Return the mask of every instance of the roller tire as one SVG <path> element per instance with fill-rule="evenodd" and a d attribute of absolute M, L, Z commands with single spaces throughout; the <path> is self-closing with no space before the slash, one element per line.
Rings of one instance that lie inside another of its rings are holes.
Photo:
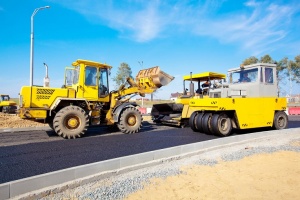
<path fill-rule="evenodd" d="M 140 112 L 137 108 L 133 107 L 126 107 L 123 111 L 120 116 L 119 123 L 118 121 L 117 125 L 120 131 L 126 134 L 131 134 L 139 132 L 141 128 L 142 124 L 142 117 Z"/>
<path fill-rule="evenodd" d="M 61 109 L 55 116 L 53 122 L 53 126 L 54 130 L 58 135 L 63 137 L 64 138 L 68 139 L 80 137 L 86 133 L 89 123 L 89 118 L 85 110 L 84 111 L 81 107 L 75 106 L 68 106 L 66 107 Z"/>
<path fill-rule="evenodd" d="M 189 125 L 191 129 L 195 132 L 199 131 L 198 130 L 195 123 L 195 120 L 198 114 L 198 112 L 193 112 L 190 117 L 189 120 Z"/>
<path fill-rule="evenodd" d="M 213 134 L 215 134 L 217 136 L 225 137 L 230 135 L 232 130 L 232 126 L 231 119 L 224 113 L 220 113 L 222 114 L 214 114 L 211 119 L 211 125 Z"/>
<path fill-rule="evenodd" d="M 287 128 L 288 124 L 288 117 L 285 112 L 281 111 L 277 111 L 279 112 L 276 112 L 274 117 L 273 124 L 273 129 L 279 130 Z"/>
<path fill-rule="evenodd" d="M 210 135 L 211 133 L 212 135 L 212 130 L 210 120 L 211 122 L 212 114 L 213 113 L 205 113 L 203 116 L 201 125 L 202 125 L 203 132 Z"/>
<path fill-rule="evenodd" d="M 195 121 L 197 128 L 199 132 L 204 132 L 202 126 L 202 121 L 204 114 L 205 113 L 199 113 L 196 117 L 196 121 Z"/>

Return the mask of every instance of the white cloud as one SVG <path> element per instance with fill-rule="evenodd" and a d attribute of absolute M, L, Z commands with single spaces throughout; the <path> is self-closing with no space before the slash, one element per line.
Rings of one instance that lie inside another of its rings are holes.
<path fill-rule="evenodd" d="M 259 3 L 254 0 L 251 0 L 247 2 L 243 5 L 245 5 L 249 7 L 255 7 L 259 5 L 261 3 Z"/>
<path fill-rule="evenodd" d="M 195 29 L 197 34 L 202 35 L 207 35 L 216 38 L 222 42 L 227 43 L 239 43 L 243 48 L 252 50 L 256 55 L 266 51 L 271 51 L 276 47 L 276 43 L 287 36 L 288 32 L 289 21 L 291 20 L 291 16 L 294 12 L 294 9 L 290 6 L 282 6 L 274 4 L 268 5 L 267 4 L 263 5 L 252 1 L 247 4 L 254 8 L 250 14 L 244 13 L 232 14 L 221 18 L 211 19 L 206 19 Z"/>
<path fill-rule="evenodd" d="M 143 0 L 139 0 L 115 1 L 111 0 L 105 1 L 87 0 L 74 3 L 72 0 L 61 0 L 56 2 L 66 5 L 66 7 L 73 9 L 84 15 L 91 20 L 107 25 L 119 31 L 121 36 L 129 38 L 141 42 L 149 41 L 159 37 L 165 37 L 182 32 L 189 34 L 195 34 L 201 36 L 207 36 L 215 38 L 222 43 L 231 43 L 239 45 L 243 48 L 251 50 L 257 54 L 274 49 L 277 43 L 287 37 L 292 15 L 299 9 L 293 5 L 293 3 L 281 5 L 267 1 L 261 2 L 250 0 L 243 4 L 246 9 L 234 10 L 224 13 L 218 12 L 225 1 L 211 0 L 196 0 L 192 2 L 187 0 L 175 0 L 171 1 L 155 0 L 149 1 Z"/>

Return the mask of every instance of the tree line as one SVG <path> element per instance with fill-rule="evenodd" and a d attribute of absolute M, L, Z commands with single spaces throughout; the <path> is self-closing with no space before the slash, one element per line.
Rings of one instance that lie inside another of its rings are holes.
<path fill-rule="evenodd" d="M 245 59 L 242 63 L 244 65 L 249 65 L 257 63 L 267 63 L 276 64 L 278 85 L 277 86 L 280 93 L 281 89 L 280 84 L 285 84 L 284 81 L 287 78 L 294 82 L 299 83 L 300 83 L 300 55 L 298 55 L 292 60 L 291 60 L 286 57 L 285 57 L 280 60 L 274 60 L 270 55 L 266 54 L 260 58 L 258 58 L 254 56 L 250 56 L 250 57 Z M 117 72 L 115 77 L 113 77 L 113 81 L 115 82 L 115 88 L 117 89 L 123 84 L 127 85 L 126 84 L 126 78 L 128 77 L 132 77 L 132 72 L 131 68 L 127 63 L 123 62 L 122 62 L 118 68 Z"/>

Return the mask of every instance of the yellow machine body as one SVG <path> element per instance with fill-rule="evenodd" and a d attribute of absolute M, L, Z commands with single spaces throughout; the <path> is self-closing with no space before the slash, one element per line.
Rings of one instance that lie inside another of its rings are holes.
<path fill-rule="evenodd" d="M 20 103 L 19 116 L 24 119 L 40 121 L 47 123 L 61 136 L 71 138 L 79 137 L 87 130 L 81 126 L 86 124 L 97 125 L 101 124 L 106 125 L 113 125 L 120 122 L 120 116 L 125 109 L 138 106 L 137 104 L 128 102 L 127 96 L 138 94 L 142 96 L 153 93 L 159 88 L 167 84 L 175 78 L 161 71 L 158 66 L 147 69 L 140 70 L 135 79 L 127 78 L 129 88 L 124 85 L 120 86 L 118 90 L 109 91 L 109 71 L 112 67 L 109 65 L 97 62 L 85 60 L 78 60 L 72 63 L 72 67 L 66 67 L 65 74 L 65 82 L 63 88 L 58 88 L 34 86 L 22 86 L 20 93 Z M 121 131 L 133 133 L 139 130 L 140 122 L 140 117 L 136 116 L 138 111 L 135 109 L 127 109 L 131 111 L 126 112 L 130 117 L 127 117 L 129 125 L 125 126 L 123 122 Z M 132 131 L 133 122 L 136 122 L 136 128 Z M 71 114 L 65 116 L 66 112 Z M 126 126 L 130 130 L 125 130 Z M 59 123 L 64 120 L 66 122 Z M 130 114 L 132 112 L 136 114 Z"/>
<path fill-rule="evenodd" d="M 10 99 L 9 95 L 5 94 L 0 94 L 0 112 L 9 113 L 15 113 L 17 107 L 17 103 L 14 101 L 10 100 Z"/>
<path fill-rule="evenodd" d="M 182 114 L 188 117 L 196 110 L 204 112 L 207 111 L 219 113 L 224 112 L 231 112 L 236 118 L 236 128 L 243 129 L 265 127 L 273 127 L 274 116 L 275 112 L 281 110 L 286 110 L 287 106 L 286 98 L 267 97 L 253 98 L 214 98 L 191 100 L 189 106 L 191 110 L 188 114 L 188 110 Z"/>
<path fill-rule="evenodd" d="M 228 70 L 228 77 L 229 79 L 227 83 L 220 84 L 216 87 L 210 88 L 209 94 L 209 98 L 190 99 L 189 105 L 186 105 L 181 116 L 189 118 L 189 126 L 195 131 L 199 131 L 208 134 L 214 134 L 220 136 L 227 136 L 231 134 L 233 128 L 240 129 L 246 129 L 266 127 L 271 127 L 275 129 L 283 129 L 287 127 L 288 123 L 288 118 L 285 112 L 287 108 L 287 100 L 283 97 L 278 97 L 277 87 L 276 64 L 260 63 L 250 65 Z"/>

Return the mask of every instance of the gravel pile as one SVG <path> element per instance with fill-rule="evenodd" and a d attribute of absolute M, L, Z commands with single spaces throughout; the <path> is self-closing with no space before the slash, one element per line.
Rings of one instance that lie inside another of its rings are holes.
<path fill-rule="evenodd" d="M 251 155 L 265 153 L 271 153 L 279 151 L 293 151 L 300 152 L 300 134 L 292 134 L 287 131 L 282 131 L 281 133 L 275 136 L 271 136 L 261 139 L 243 144 L 234 145 L 220 149 L 206 152 L 198 155 L 183 159 L 170 162 L 155 166 L 133 171 L 102 180 L 91 183 L 72 189 L 70 189 L 62 193 L 54 194 L 50 194 L 48 197 L 41 198 L 46 200 L 73 199 L 123 199 L 128 195 L 141 189 L 147 184 L 151 178 L 165 178 L 169 176 L 185 173 L 179 169 L 184 166 L 195 165 L 207 165 L 212 166 L 218 163 L 218 161 L 235 161 Z"/>

